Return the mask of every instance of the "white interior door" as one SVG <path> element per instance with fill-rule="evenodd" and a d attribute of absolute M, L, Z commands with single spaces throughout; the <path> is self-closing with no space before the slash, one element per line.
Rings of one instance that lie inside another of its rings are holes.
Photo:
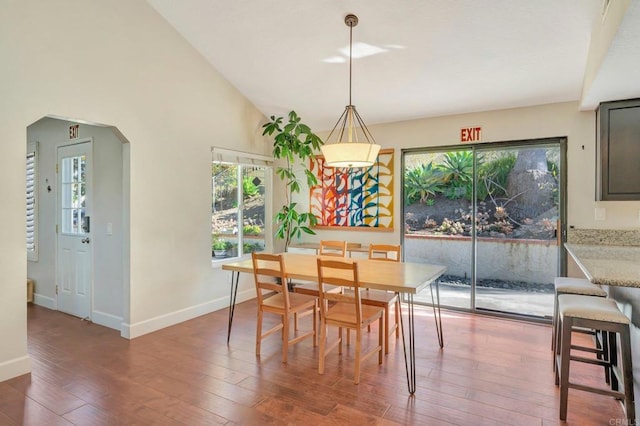
<path fill-rule="evenodd" d="M 59 310 L 81 318 L 91 319 L 92 297 L 92 276 L 93 262 L 91 236 L 91 198 L 92 142 L 90 141 L 58 147 L 57 162 L 58 177 L 57 192 L 58 203 L 57 222 L 57 305 Z"/>

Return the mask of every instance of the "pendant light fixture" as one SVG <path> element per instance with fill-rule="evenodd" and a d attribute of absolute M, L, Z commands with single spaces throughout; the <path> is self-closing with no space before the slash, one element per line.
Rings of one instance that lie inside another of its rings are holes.
<path fill-rule="evenodd" d="M 358 24 L 358 17 L 349 13 L 345 18 L 345 24 L 350 28 L 349 49 L 349 102 L 321 149 L 324 159 L 324 164 L 329 167 L 346 168 L 359 168 L 372 166 L 376 161 L 380 146 L 376 144 L 373 137 L 352 103 L 351 95 L 352 85 L 352 28 Z M 336 137 L 335 141 L 331 141 L 332 136 Z"/>

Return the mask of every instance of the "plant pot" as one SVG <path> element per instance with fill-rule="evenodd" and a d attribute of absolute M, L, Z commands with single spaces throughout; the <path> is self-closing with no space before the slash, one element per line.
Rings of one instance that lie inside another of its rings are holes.
<path fill-rule="evenodd" d="M 225 257 L 226 255 L 226 250 L 213 250 L 215 257 Z"/>

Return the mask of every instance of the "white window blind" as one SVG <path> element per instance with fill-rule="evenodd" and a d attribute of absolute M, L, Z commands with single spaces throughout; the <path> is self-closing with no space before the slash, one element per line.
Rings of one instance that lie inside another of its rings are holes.
<path fill-rule="evenodd" d="M 26 234 L 27 256 L 28 260 L 37 260 L 37 171 L 37 142 L 32 142 L 27 144 L 26 165 Z"/>
<path fill-rule="evenodd" d="M 215 162 L 219 162 L 245 165 L 266 166 L 270 166 L 274 163 L 274 158 L 264 155 L 257 154 L 212 147 L 212 160 Z"/>

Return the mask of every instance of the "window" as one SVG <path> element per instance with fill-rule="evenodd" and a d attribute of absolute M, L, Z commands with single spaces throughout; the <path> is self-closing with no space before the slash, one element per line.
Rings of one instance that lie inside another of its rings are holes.
<path fill-rule="evenodd" d="M 37 212 L 37 142 L 31 142 L 27 144 L 26 165 L 26 237 L 27 259 L 31 261 L 38 261 L 37 228 L 38 223 Z"/>
<path fill-rule="evenodd" d="M 270 210 L 272 169 L 271 168 L 271 159 L 267 157 L 214 148 L 212 166 L 212 201 L 211 224 L 211 253 L 214 260 L 240 257 L 251 252 L 264 250 L 271 244 L 271 221 Z"/>
<path fill-rule="evenodd" d="M 66 234 L 83 234 L 86 232 L 82 227 L 85 222 L 86 214 L 86 192 L 87 188 L 86 173 L 87 160 L 85 155 L 79 155 L 75 156 L 62 158 L 61 163 L 61 179 L 60 183 L 61 195 L 60 206 L 61 204 L 61 218 L 62 232 Z"/>

